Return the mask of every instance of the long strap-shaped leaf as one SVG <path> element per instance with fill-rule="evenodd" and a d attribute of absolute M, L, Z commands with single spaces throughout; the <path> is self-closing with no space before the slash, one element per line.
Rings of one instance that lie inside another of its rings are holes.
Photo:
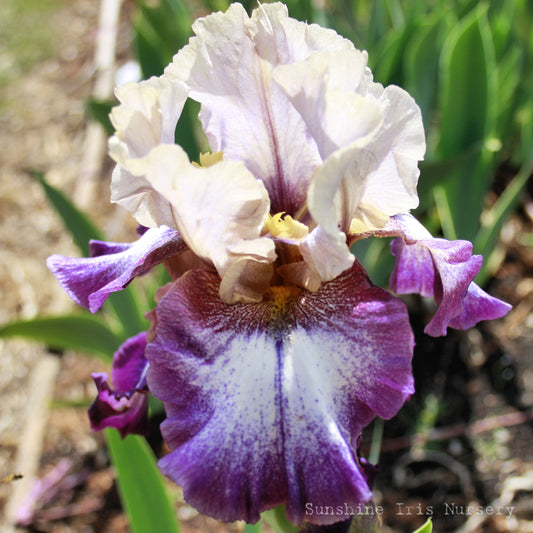
<path fill-rule="evenodd" d="M 444 44 L 441 59 L 441 103 L 440 108 L 441 122 L 439 147 L 438 151 L 442 159 L 454 158 L 472 146 L 481 146 L 482 150 L 476 159 L 455 170 L 440 187 L 442 193 L 436 200 L 441 213 L 448 211 L 443 222 L 445 237 L 453 239 L 455 235 L 472 241 L 478 229 L 483 197 L 491 183 L 491 175 L 494 169 L 494 154 L 487 143 L 493 131 L 497 114 L 497 87 L 494 76 L 496 69 L 492 32 L 487 18 L 487 4 L 480 4 L 449 33 Z"/>
<path fill-rule="evenodd" d="M 63 221 L 66 228 L 71 234 L 76 244 L 84 255 L 89 255 L 89 239 L 105 240 L 102 233 L 63 193 L 49 184 L 41 172 L 31 172 L 32 176 L 39 181 L 49 201 Z M 119 293 L 111 294 L 105 305 L 112 309 L 122 328 L 122 332 L 120 332 L 121 340 L 134 335 L 143 330 L 147 329 L 148 325 L 138 304 L 138 298 L 132 287 L 127 287 Z"/>
<path fill-rule="evenodd" d="M 176 516 L 163 482 L 162 477 L 155 464 L 155 458 L 145 439 L 131 434 L 122 440 L 117 430 L 106 429 L 105 433 L 107 445 L 117 472 L 117 478 L 119 491 L 123 505 L 129 517 L 132 533 L 179 533 Z"/>
<path fill-rule="evenodd" d="M 520 196 L 528 181 L 533 170 L 533 159 L 523 165 L 519 171 L 489 211 L 485 215 L 482 220 L 482 226 L 476 237 L 474 244 L 474 248 L 476 252 L 481 254 L 487 259 L 476 279 L 478 283 L 483 284 L 492 273 L 490 270 L 490 258 L 496 241 L 503 225 L 507 217 L 516 206 L 520 200 Z"/>
<path fill-rule="evenodd" d="M 23 337 L 45 343 L 52 348 L 77 350 L 97 355 L 109 363 L 121 340 L 112 332 L 102 320 L 87 313 L 81 314 L 73 314 L 50 317 L 36 318 L 31 320 L 14 322 L 0 328 L 0 337 Z"/>
<path fill-rule="evenodd" d="M 173 510 L 160 473 L 157 469 L 154 456 L 145 440 L 140 437 L 131 435 L 122 440 L 116 430 L 105 430 L 106 440 L 112 461 L 117 471 L 117 481 L 125 510 L 128 515 L 133 533 L 179 533 L 177 520 Z M 87 244 L 90 238 L 103 239 L 100 231 L 70 201 L 67 197 L 46 182 L 43 175 L 34 173 L 41 184 L 49 200 L 63 220 L 79 247 L 88 254 Z M 136 298 L 129 287 L 117 295 L 111 295 L 109 300 L 115 314 L 122 326 L 120 337 L 130 336 L 146 328 L 146 324 L 137 304 Z M 113 333 L 103 325 L 94 317 L 83 317 L 85 329 L 80 332 L 80 338 L 92 331 L 94 338 L 105 345 L 98 345 L 99 350 L 108 351 L 109 358 L 123 339 L 116 338 L 113 343 Z M 58 335 L 53 340 L 57 342 L 65 341 L 72 328 L 66 327 L 65 317 L 61 317 L 54 330 L 49 329 L 48 334 L 55 330 Z M 101 330 L 98 334 L 93 330 L 99 325 Z M 70 345 L 76 339 L 70 338 Z M 33 323 L 34 339 L 36 330 Z"/>

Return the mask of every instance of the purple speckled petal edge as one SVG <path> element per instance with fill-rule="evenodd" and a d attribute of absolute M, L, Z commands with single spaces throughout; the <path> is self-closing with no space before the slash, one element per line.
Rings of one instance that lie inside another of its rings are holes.
<path fill-rule="evenodd" d="M 187 249 L 180 235 L 177 231 L 164 226 L 146 231 L 139 240 L 132 244 L 110 243 L 99 241 L 91 241 L 91 258 L 68 258 L 58 255 L 53 255 L 46 260 L 48 267 L 57 279 L 59 283 L 75 302 L 87 308 L 92 312 L 96 312 L 112 292 L 119 291 L 126 287 L 135 277 L 146 272 L 170 256 L 181 253 Z"/>
<path fill-rule="evenodd" d="M 400 236 L 391 243 L 391 252 L 397 258 L 390 282 L 391 289 L 398 294 L 418 293 L 426 297 L 433 297 L 438 306 L 436 313 L 425 329 L 426 333 L 432 336 L 446 335 L 447 327 L 459 329 L 468 329 L 483 320 L 500 318 L 510 310 L 511 306 L 487 294 L 473 282 L 482 265 L 482 256 L 472 254 L 472 243 L 462 240 L 449 241 L 439 238 L 434 238 L 411 215 L 402 215 L 392 218 L 387 227 L 380 233 L 384 236 Z"/>

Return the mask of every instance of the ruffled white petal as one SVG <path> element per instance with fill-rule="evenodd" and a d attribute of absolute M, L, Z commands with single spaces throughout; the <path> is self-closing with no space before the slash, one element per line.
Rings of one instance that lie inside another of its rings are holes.
<path fill-rule="evenodd" d="M 280 87 L 274 82 L 272 74 L 276 66 L 302 60 L 319 47 L 338 49 L 353 46 L 330 30 L 326 30 L 289 19 L 286 7 L 281 4 L 261 5 L 250 19 L 240 4 L 233 4 L 224 14 L 216 13 L 195 22 L 193 28 L 196 35 L 175 57 L 172 65 L 167 68 L 166 75 L 185 82 L 190 89 L 190 96 L 202 103 L 200 117 L 213 151 L 223 151 L 225 159 L 242 161 L 255 176 L 263 181 L 269 193 L 273 212 L 284 212 L 294 215 L 305 202 L 309 180 L 321 162 L 316 143 L 299 113 L 295 110 Z"/>
<path fill-rule="evenodd" d="M 313 178 L 308 197 L 310 211 L 317 222 L 330 228 L 335 224 L 348 231 L 354 222 L 359 224 L 359 232 L 383 227 L 390 216 L 407 212 L 418 205 L 416 187 L 419 173 L 418 162 L 423 156 L 425 149 L 424 132 L 419 108 L 408 94 L 400 88 L 392 86 L 384 89 L 378 84 L 371 83 L 365 97 L 369 106 L 378 106 L 384 121 L 366 143 L 353 144 L 333 153 Z"/>
<path fill-rule="evenodd" d="M 116 165 L 112 175 L 111 188 L 111 201 L 120 205 L 131 212 L 140 225 L 151 228 L 164 225 L 171 227 L 175 227 L 170 206 L 168 200 L 150 186 L 147 181 L 144 175 L 136 176 L 119 165 Z"/>
<path fill-rule="evenodd" d="M 333 279 L 351 265 L 354 259 L 349 249 L 346 236 L 346 232 L 350 225 L 350 213 L 354 212 L 364 190 L 364 178 L 357 170 L 357 156 L 361 151 L 356 141 L 347 147 L 336 151 L 329 157 L 313 178 L 308 193 L 308 208 L 314 220 L 318 225 L 316 229 L 300 246 L 301 253 L 313 271 L 319 275 L 322 281 L 328 281 Z M 319 265 L 319 261 L 325 261 L 327 264 Z"/>
<path fill-rule="evenodd" d="M 408 94 L 400 88 L 391 86 L 385 89 L 379 84 L 373 82 L 366 64 L 366 54 L 354 49 L 336 53 L 316 53 L 300 64 L 279 66 L 274 73 L 275 78 L 303 117 L 317 143 L 324 162 L 312 178 L 308 193 L 308 208 L 315 222 L 325 230 L 319 241 L 322 247 L 338 251 L 332 256 L 337 258 L 350 254 L 344 234 L 362 233 L 383 227 L 392 215 L 407 212 L 418 205 L 416 186 L 419 173 L 417 166 L 425 151 L 424 132 L 419 108 Z M 337 260 L 337 266 L 331 265 L 321 270 L 329 276 L 321 278 L 324 282 L 338 275 L 345 262 Z M 309 241 L 306 259 L 310 256 Z M 317 251 L 314 256 L 325 255 Z M 311 268 L 317 272 L 316 265 Z"/>
<path fill-rule="evenodd" d="M 127 84 L 117 88 L 116 94 L 121 104 L 111 111 L 111 119 L 117 133 L 109 140 L 109 153 L 118 164 L 113 174 L 111 188 L 111 200 L 128 209 L 142 225 L 149 227 L 160 225 L 172 225 L 172 218 L 168 201 L 150 186 L 146 179 L 146 157 L 152 149 L 161 144 L 173 144 L 175 128 L 187 96 L 187 90 L 183 84 L 161 77 L 154 77 L 142 82 Z"/>
<path fill-rule="evenodd" d="M 163 77 L 154 77 L 139 83 L 132 83 L 120 86 L 116 90 L 116 95 L 121 105 L 112 109 L 110 116 L 112 122 L 116 130 L 116 137 L 126 145 L 128 160 L 143 157 L 156 145 L 162 143 L 170 144 L 174 143 L 175 128 L 187 96 L 187 92 L 184 85 Z"/>
<path fill-rule="evenodd" d="M 260 235 L 269 211 L 269 200 L 264 185 L 252 175 L 241 162 L 222 161 L 207 168 L 203 168 L 192 165 L 184 151 L 178 145 L 160 145 L 151 151 L 147 159 L 147 180 L 151 186 L 169 201 L 175 223 L 186 243 L 195 254 L 213 264 L 221 277 L 224 290 L 220 293 L 223 300 L 229 303 L 237 301 L 259 301 L 263 293 L 258 289 L 263 279 L 264 291 L 270 279 L 271 271 L 265 265 L 273 262 L 276 258 L 273 241 Z M 254 265 L 259 269 L 259 273 L 254 269 Z M 254 287 L 247 291 L 246 286 Z"/>
<path fill-rule="evenodd" d="M 337 232 L 333 235 L 326 232 L 321 226 L 317 226 L 305 239 L 300 245 L 299 249 L 304 260 L 312 271 L 319 277 L 321 281 L 330 281 L 352 266 L 355 258 L 346 245 L 346 236 L 341 232 Z"/>
<path fill-rule="evenodd" d="M 366 99 L 359 88 L 365 72 L 367 60 L 367 53 L 353 49 L 331 52 L 315 52 L 302 62 L 278 67 L 273 74 L 276 81 L 283 89 L 294 106 L 302 116 L 317 143 L 323 161 L 336 150 L 355 141 L 361 146 L 367 143 L 382 121 L 381 110 L 375 103 Z"/>
<path fill-rule="evenodd" d="M 368 98 L 372 98 L 382 109 L 384 121 L 377 134 L 363 150 L 360 158 L 367 170 L 364 192 L 353 218 L 366 224 L 368 229 L 375 229 L 376 225 L 372 223 L 372 219 L 381 219 L 386 222 L 390 216 L 408 212 L 418 206 L 418 198 L 416 189 L 419 175 L 418 162 L 423 159 L 425 151 L 425 137 L 420 109 L 407 92 L 396 86 L 383 87 L 379 84 L 372 83 L 369 88 Z"/>

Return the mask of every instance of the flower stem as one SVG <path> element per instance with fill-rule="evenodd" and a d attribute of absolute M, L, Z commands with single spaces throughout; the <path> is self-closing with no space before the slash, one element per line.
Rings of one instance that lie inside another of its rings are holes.
<path fill-rule="evenodd" d="M 368 459 L 371 464 L 377 464 L 379 461 L 383 436 L 384 424 L 384 420 L 378 416 L 374 421 L 373 428 L 371 446 Z"/>

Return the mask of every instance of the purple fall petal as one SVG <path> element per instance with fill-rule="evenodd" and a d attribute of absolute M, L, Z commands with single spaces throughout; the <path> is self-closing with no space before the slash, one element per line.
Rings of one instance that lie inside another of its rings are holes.
<path fill-rule="evenodd" d="M 107 381 L 108 377 L 106 373 L 96 373 L 92 375 L 98 391 L 97 397 L 89 409 L 89 416 L 93 430 L 98 431 L 107 427 L 112 427 L 118 429 L 122 436 L 132 433 L 145 435 L 147 431 L 148 415 L 148 401 L 146 379 L 148 363 L 144 356 L 146 344 L 146 332 L 127 340 L 115 354 L 113 359 L 112 378 L 114 389 L 110 387 Z"/>
<path fill-rule="evenodd" d="M 491 296 L 484 291 L 476 283 L 471 283 L 467 293 L 463 301 L 464 308 L 462 312 L 452 320 L 449 325 L 454 328 L 464 330 L 471 328 L 479 321 L 484 320 L 489 320 L 502 317 L 510 311 L 512 306 L 496 298 Z"/>
<path fill-rule="evenodd" d="M 110 243 L 99 241 L 91 241 L 91 258 L 68 258 L 58 255 L 54 255 L 48 258 L 47 265 L 63 288 L 75 302 L 87 308 L 92 312 L 96 312 L 112 292 L 120 291 L 130 283 L 133 278 L 146 272 L 167 258 L 185 251 L 187 248 L 178 232 L 165 226 L 146 231 L 139 240 L 132 244 Z"/>
<path fill-rule="evenodd" d="M 400 237 L 391 241 L 391 251 L 396 260 L 389 284 L 391 289 L 398 294 L 419 294 L 425 297 L 433 297 L 435 280 L 435 270 L 430 252 L 427 248 L 419 246 L 407 245 Z"/>
<path fill-rule="evenodd" d="M 425 333 L 434 336 L 446 335 L 447 327 L 459 329 L 468 329 L 482 320 L 501 318 L 510 310 L 511 306 L 485 293 L 473 281 L 482 266 L 482 255 L 472 255 L 472 243 L 461 240 L 450 241 L 439 238 L 433 238 L 418 221 L 409 215 L 400 215 L 392 218 L 388 225 L 377 234 L 384 236 L 400 236 L 391 243 L 391 252 L 397 258 L 390 282 L 391 289 L 398 294 L 418 293 L 426 297 L 433 297 L 438 306 L 436 313 L 425 329 Z"/>
<path fill-rule="evenodd" d="M 307 518 L 304 505 L 356 505 L 372 498 L 368 483 L 369 469 L 357 458 L 357 442 L 363 428 L 377 415 L 392 418 L 414 390 L 410 367 L 413 339 L 404 303 L 371 284 L 357 262 L 353 268 L 313 293 L 289 287 L 274 287 L 263 303 L 226 305 L 218 297 L 218 277 L 208 272 L 191 271 L 175 282 L 156 307 L 157 321 L 154 342 L 147 344 L 146 356 L 150 363 L 148 382 L 152 393 L 164 401 L 168 417 L 161 429 L 172 452 L 159 462 L 164 473 L 183 487 L 186 500 L 198 510 L 225 521 L 240 519 L 255 523 L 262 511 L 286 501 L 289 518 L 296 524 Z M 348 517 L 315 515 L 309 519 L 318 523 L 331 523 Z"/>

